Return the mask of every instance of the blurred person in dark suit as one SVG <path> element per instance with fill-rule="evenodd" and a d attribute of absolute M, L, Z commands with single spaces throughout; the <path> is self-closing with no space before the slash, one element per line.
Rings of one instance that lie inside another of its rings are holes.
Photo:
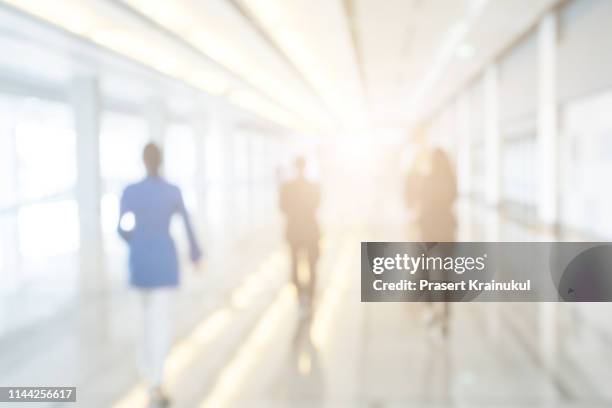
<path fill-rule="evenodd" d="M 424 246 L 423 251 L 428 252 L 439 242 L 455 242 L 457 224 L 454 212 L 454 207 L 457 195 L 455 171 L 449 157 L 441 148 L 428 146 L 426 140 L 420 140 L 421 144 L 415 160 L 406 177 L 404 195 L 406 207 L 414 213 L 417 235 Z M 450 305 L 445 295 L 425 293 L 427 301 L 441 302 L 441 309 L 433 306 L 426 309 L 425 322 L 429 325 L 437 325 L 444 336 L 448 335 L 450 316 Z M 447 280 L 447 276 L 439 271 L 428 271 L 427 276 L 432 280 Z M 452 246 L 445 246 L 451 250 Z"/>
<path fill-rule="evenodd" d="M 317 264 L 319 256 L 319 244 L 320 232 L 316 214 L 320 201 L 320 190 L 319 185 L 306 179 L 305 174 L 306 162 L 305 158 L 300 156 L 294 161 L 294 166 L 297 173 L 295 178 L 280 184 L 280 208 L 286 218 L 286 238 L 290 247 L 292 280 L 297 290 L 301 313 L 307 312 L 312 304 L 315 290 Z M 308 285 L 302 285 L 298 275 L 298 266 L 301 261 L 307 261 L 309 269 Z"/>
<path fill-rule="evenodd" d="M 454 214 L 454 208 L 457 192 L 455 171 L 450 159 L 443 149 L 431 146 L 428 141 L 427 124 L 421 124 L 414 129 L 413 141 L 416 151 L 415 155 L 405 179 L 404 192 L 404 202 L 407 209 L 412 212 L 419 238 L 421 242 L 454 242 L 456 233 L 456 220 Z"/>
<path fill-rule="evenodd" d="M 457 224 L 454 213 L 454 205 L 457 197 L 456 178 L 455 171 L 447 154 L 441 148 L 435 148 L 429 151 L 427 163 L 421 175 L 417 193 L 419 204 L 418 223 L 423 242 L 455 242 Z"/>

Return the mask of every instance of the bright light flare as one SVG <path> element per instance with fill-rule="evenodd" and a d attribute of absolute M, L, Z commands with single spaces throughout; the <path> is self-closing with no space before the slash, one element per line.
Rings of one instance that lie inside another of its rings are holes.
<path fill-rule="evenodd" d="M 128 232 L 134 230 L 134 229 L 136 225 L 136 220 L 135 216 L 133 212 L 126 212 L 121 218 L 120 223 L 120 227 L 123 231 L 127 231 Z"/>

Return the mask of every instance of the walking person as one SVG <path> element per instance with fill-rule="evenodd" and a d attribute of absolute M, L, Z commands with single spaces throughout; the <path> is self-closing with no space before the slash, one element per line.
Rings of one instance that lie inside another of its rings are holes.
<path fill-rule="evenodd" d="M 457 195 L 455 171 L 447 154 L 441 148 L 433 148 L 430 154 L 428 170 L 423 176 L 420 197 L 422 204 L 420 210 L 418 222 L 423 241 L 429 243 L 447 243 L 443 245 L 447 252 L 445 256 L 452 256 L 453 248 L 452 244 L 456 239 L 457 222 L 454 213 L 454 206 Z M 441 310 L 438 314 L 438 320 L 443 337 L 448 337 L 451 313 L 449 296 L 445 291 L 443 297 L 437 301 L 441 302 Z M 446 280 L 444 273 L 438 280 Z"/>
<path fill-rule="evenodd" d="M 448 243 L 456 241 L 456 233 L 457 223 L 454 213 L 454 207 L 457 196 L 456 177 L 453 166 L 447 154 L 441 148 L 428 146 L 425 131 L 421 127 L 417 133 L 420 144 L 416 159 L 406 177 L 404 193 L 404 199 L 406 206 L 414 215 L 414 223 L 419 239 L 424 245 L 424 252 L 444 248 L 448 251 L 453 252 L 453 245 Z M 444 337 L 448 336 L 451 310 L 449 299 L 444 295 L 433 293 L 427 293 L 426 297 L 429 303 L 425 310 L 424 320 L 428 326 L 438 328 Z M 444 281 L 447 277 L 440 271 L 428 271 L 429 279 Z M 445 243 L 442 247 L 436 243 Z"/>
<path fill-rule="evenodd" d="M 457 197 L 456 178 L 455 172 L 448 156 L 441 148 L 433 148 L 429 154 L 425 172 L 421 176 L 421 184 L 418 190 L 418 198 L 421 203 L 417 222 L 420 230 L 423 242 L 455 242 L 457 223 L 454 213 L 454 205 Z"/>
<path fill-rule="evenodd" d="M 280 208 L 286 218 L 286 238 L 289 244 L 291 257 L 291 272 L 293 282 L 297 290 L 300 309 L 300 313 L 303 315 L 309 312 L 312 305 L 315 293 L 317 264 L 319 256 L 319 245 L 320 231 L 316 216 L 320 201 L 320 190 L 319 185 L 306 179 L 305 174 L 306 161 L 304 157 L 299 157 L 293 162 L 297 174 L 295 178 L 283 183 L 280 187 Z M 307 262 L 309 271 L 308 283 L 304 286 L 298 277 L 298 266 L 300 261 Z"/>
<path fill-rule="evenodd" d="M 163 382 L 164 363 L 173 341 L 173 303 L 174 293 L 180 281 L 177 252 L 174 242 L 169 232 L 170 220 L 174 214 L 180 215 L 184 223 L 189 243 L 191 261 L 195 264 L 201 259 L 201 251 L 197 241 L 179 188 L 167 182 L 160 174 L 160 167 L 162 160 L 162 153 L 155 144 L 149 143 L 144 148 L 143 159 L 147 174 L 143 180 L 126 187 L 121 198 L 118 231 L 129 247 L 129 283 L 138 293 L 142 309 L 142 373 L 149 385 L 152 405 L 163 407 L 169 405 L 169 400 L 162 388 Z"/>

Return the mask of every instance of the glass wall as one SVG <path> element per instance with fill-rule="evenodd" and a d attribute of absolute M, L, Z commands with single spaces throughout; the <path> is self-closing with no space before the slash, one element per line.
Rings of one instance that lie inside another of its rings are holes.
<path fill-rule="evenodd" d="M 65 103 L 20 96 L 0 96 L 0 257 L 1 299 L 4 304 L 0 308 L 11 313 L 0 317 L 3 324 L 0 331 L 8 331 L 54 313 L 67 303 L 76 292 L 78 285 L 77 274 L 79 239 L 78 206 L 75 199 L 76 167 L 76 139 L 71 107 Z M 35 304 L 36 308 L 31 310 L 21 305 Z M 29 297 L 36 298 L 38 302 L 23 302 Z"/>
<path fill-rule="evenodd" d="M 561 222 L 566 225 L 607 239 L 612 236 L 612 222 L 608 215 L 612 202 L 612 195 L 604 183 L 611 171 L 612 123 L 609 112 L 612 107 L 612 50 L 609 43 L 612 27 L 609 22 L 612 17 L 612 3 L 606 0 L 583 0 L 569 2 L 561 9 L 559 15 L 560 37 L 558 53 L 558 96 L 561 108 L 560 117 L 560 186 Z"/>
<path fill-rule="evenodd" d="M 193 129 L 189 125 L 181 123 L 172 123 L 167 128 L 166 137 L 164 143 L 164 173 L 166 178 L 172 183 L 180 187 L 183 194 L 186 205 L 189 210 L 194 211 L 197 207 L 197 187 L 196 183 L 197 159 L 197 146 Z"/>
<path fill-rule="evenodd" d="M 562 125 L 560 161 L 561 183 L 561 206 L 562 222 L 566 225 L 588 231 L 607 239 L 612 237 L 612 220 L 609 216 L 609 210 L 612 206 L 612 191 L 605 187 L 612 172 L 612 118 L 609 114 L 612 104 L 612 90 L 577 100 L 566 105 L 562 111 Z"/>
<path fill-rule="evenodd" d="M 499 106 L 500 128 L 502 140 L 502 162 L 501 197 L 505 207 L 514 215 L 525 221 L 532 218 L 536 210 L 538 172 L 536 128 L 538 96 L 538 49 L 536 33 L 532 32 L 523 39 L 503 56 L 499 63 Z"/>
<path fill-rule="evenodd" d="M 235 187 L 234 200 L 235 202 L 233 206 L 236 231 L 239 235 L 245 232 L 250 227 L 250 214 L 252 205 L 251 172 L 251 158 L 250 154 L 251 142 L 250 133 L 241 129 L 237 129 L 233 136 L 233 156 L 234 170 L 233 172 L 234 178 L 233 182 Z"/>
<path fill-rule="evenodd" d="M 205 227 L 207 236 L 211 234 L 217 237 L 224 237 L 228 231 L 231 208 L 231 201 L 229 197 L 229 188 L 232 178 L 231 174 L 232 170 L 231 148 L 231 138 L 221 129 L 217 129 L 211 126 L 212 131 L 202 136 L 204 145 L 204 151 L 202 155 L 202 160 L 204 160 L 204 186 L 205 214 L 203 214 Z"/>
<path fill-rule="evenodd" d="M 538 178 L 537 157 L 537 149 L 535 123 L 529 122 L 520 126 L 508 127 L 503 128 L 502 151 L 502 197 L 504 204 L 521 211 L 531 212 L 535 211 L 537 196 L 537 182 Z"/>
<path fill-rule="evenodd" d="M 612 3 L 608 0 L 579 0 L 581 1 L 568 1 L 559 13 L 559 43 L 557 63 L 558 69 L 558 92 L 560 101 L 567 102 L 576 98 L 599 92 L 612 87 L 612 48 L 609 40 L 612 36 L 612 27 L 609 23 L 612 17 Z"/>
<path fill-rule="evenodd" d="M 484 200 L 486 187 L 486 158 L 484 134 L 484 85 L 481 77 L 468 89 L 468 97 L 470 113 L 470 129 L 471 159 L 472 163 L 470 172 L 471 176 L 471 187 L 474 198 L 478 200 Z"/>
<path fill-rule="evenodd" d="M 264 134 L 255 133 L 251 135 L 251 146 L 250 153 L 252 165 L 252 193 L 253 201 L 252 224 L 257 227 L 262 225 L 269 224 L 277 213 L 278 209 L 278 193 L 277 188 L 278 184 L 277 173 L 280 168 L 281 159 L 280 154 L 281 148 L 278 138 Z"/>

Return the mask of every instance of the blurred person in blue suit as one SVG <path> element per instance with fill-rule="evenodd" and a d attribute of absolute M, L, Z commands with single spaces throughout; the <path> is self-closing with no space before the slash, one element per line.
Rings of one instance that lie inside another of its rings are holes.
<path fill-rule="evenodd" d="M 141 181 L 126 187 L 121 198 L 118 231 L 129 247 L 130 285 L 138 291 L 142 307 L 143 320 L 142 335 L 142 371 L 150 386 L 152 402 L 160 406 L 167 406 L 168 399 L 162 390 L 164 363 L 172 343 L 173 331 L 172 313 L 174 292 L 180 282 L 177 251 L 169 230 L 171 218 L 176 214 L 182 216 L 189 241 L 191 262 L 197 264 L 202 254 L 196 238 L 179 188 L 169 183 L 161 177 L 159 171 L 162 160 L 162 153 L 155 144 L 149 143 L 144 147 L 143 156 L 147 176 Z"/>

